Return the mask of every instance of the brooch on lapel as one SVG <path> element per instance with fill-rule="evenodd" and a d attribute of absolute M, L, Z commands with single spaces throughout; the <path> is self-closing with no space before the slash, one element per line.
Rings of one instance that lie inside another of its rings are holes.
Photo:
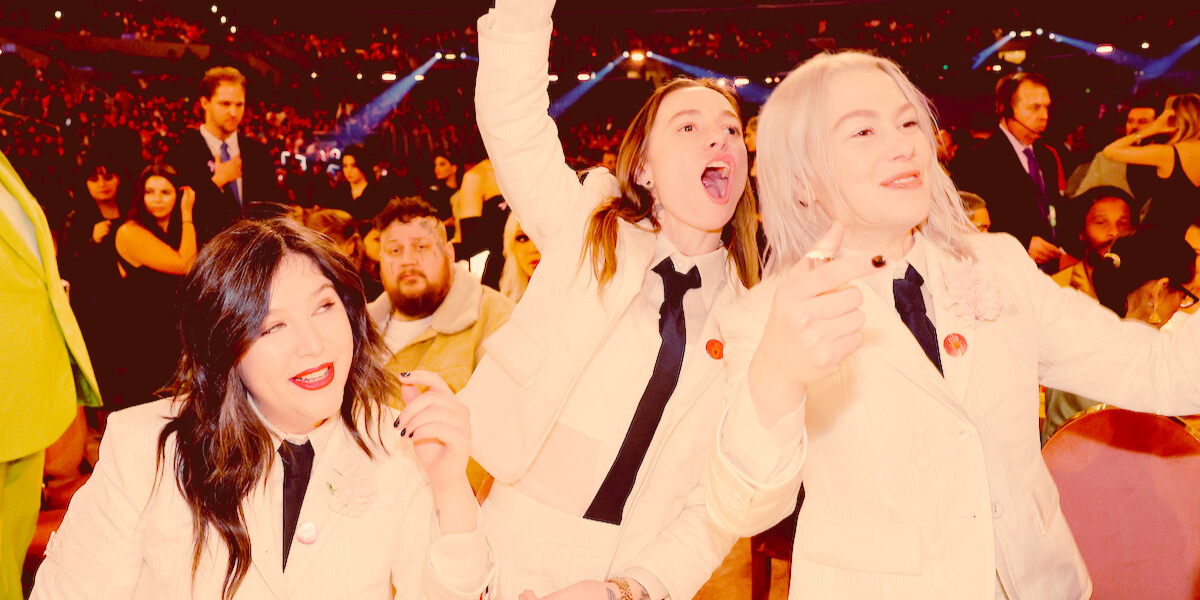
<path fill-rule="evenodd" d="M 989 269 L 977 264 L 972 259 L 968 258 L 963 260 L 948 262 L 943 266 L 943 278 L 949 303 L 948 309 L 962 319 L 970 318 L 976 321 L 994 321 L 1005 306 L 998 277 Z"/>
<path fill-rule="evenodd" d="M 207 164 L 208 169 L 209 167 L 210 173 L 215 173 L 216 164 L 214 160 L 208 160 Z"/>
<path fill-rule="evenodd" d="M 706 344 L 706 350 L 713 359 L 720 360 L 723 358 L 723 344 L 720 340 L 714 339 L 710 339 Z"/>
<path fill-rule="evenodd" d="M 360 516 L 373 502 L 376 490 L 376 483 L 374 477 L 374 466 L 370 459 L 355 449 L 343 453 L 333 467 L 333 473 L 328 484 L 332 495 L 330 508 L 335 512 L 347 514 L 351 516 Z"/>

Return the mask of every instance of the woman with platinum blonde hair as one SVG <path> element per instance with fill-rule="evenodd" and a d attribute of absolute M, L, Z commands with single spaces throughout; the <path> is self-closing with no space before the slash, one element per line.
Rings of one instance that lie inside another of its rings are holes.
<path fill-rule="evenodd" d="M 1087 395 L 1133 410 L 1187 415 L 1200 409 L 1200 326 L 1189 321 L 1173 337 L 1119 318 L 1090 298 L 1060 287 L 1039 271 L 1020 244 L 1009 235 L 979 233 L 969 224 L 954 186 L 937 164 L 930 104 L 893 62 L 865 54 L 846 52 L 816 56 L 787 76 L 764 107 L 758 137 L 758 169 L 766 234 L 772 251 L 767 278 L 719 315 L 728 379 L 727 407 L 709 469 L 708 508 L 715 522 L 746 536 L 766 529 L 793 511 L 801 482 L 806 488 L 805 507 L 799 514 L 792 567 L 792 598 L 1023 598 L 1087 598 L 1093 589 L 1059 504 L 1057 488 L 1040 456 L 1038 383 Z"/>

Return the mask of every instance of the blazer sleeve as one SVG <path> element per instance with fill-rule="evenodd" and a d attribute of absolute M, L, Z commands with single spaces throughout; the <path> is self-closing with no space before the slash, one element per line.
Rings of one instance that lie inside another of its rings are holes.
<path fill-rule="evenodd" d="M 140 519 L 149 499 L 155 476 L 157 434 L 162 427 L 153 427 L 151 418 L 129 418 L 131 412 L 140 417 L 149 412 L 140 407 L 129 411 L 118 411 L 109 417 L 106 433 L 101 444 L 98 463 L 90 479 L 74 496 L 61 526 L 47 544 L 46 557 L 36 576 L 31 599 L 42 600 L 87 598 L 109 600 L 131 598 L 139 579 L 143 562 Z M 162 485 L 174 485 L 169 477 L 164 475 Z"/>
<path fill-rule="evenodd" d="M 556 125 L 549 115 L 548 76 L 548 56 L 552 26 L 548 24 L 529 33 L 514 33 L 497 29 L 496 22 L 505 18 L 510 22 L 521 17 L 504 13 L 514 5 L 503 3 L 479 19 L 479 64 L 476 92 L 476 109 L 481 136 L 494 167 L 497 183 L 525 230 L 540 248 L 549 245 L 575 212 L 593 207 L 579 207 L 582 187 L 575 172 L 567 165 Z"/>
<path fill-rule="evenodd" d="M 707 507 L 710 517 L 721 526 L 743 536 L 750 536 L 770 528 L 794 511 L 802 477 L 801 471 L 807 451 L 807 437 L 803 430 L 803 408 L 785 419 L 787 425 L 795 425 L 801 432 L 785 444 L 775 444 L 770 432 L 758 424 L 747 380 L 749 365 L 762 337 L 777 281 L 770 279 L 761 283 L 721 313 L 719 319 L 724 346 L 725 371 L 727 379 L 726 412 L 719 426 L 708 468 Z M 766 463 L 747 468 L 766 455 Z M 747 427 L 757 432 L 747 434 Z"/>
<path fill-rule="evenodd" d="M 1000 237 L 1009 262 L 1018 268 L 1013 282 L 1026 286 L 1030 308 L 1036 312 L 1039 372 L 1040 382 L 1045 386 L 1075 393 L 1102 402 L 1138 411 L 1172 415 L 1200 414 L 1200 319 L 1191 319 L 1177 332 L 1165 333 L 1141 322 L 1121 319 L 1091 298 L 1072 289 L 1060 287 L 1039 271 L 1010 238 Z"/>

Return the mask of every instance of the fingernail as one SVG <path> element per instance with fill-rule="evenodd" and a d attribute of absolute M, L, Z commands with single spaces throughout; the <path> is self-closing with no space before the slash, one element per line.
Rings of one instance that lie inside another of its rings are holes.
<path fill-rule="evenodd" d="M 400 377 L 408 377 L 410 376 L 410 372 L 401 372 L 400 375 Z"/>
<path fill-rule="evenodd" d="M 885 266 L 887 262 L 885 257 L 881 255 L 877 255 L 871 259 L 872 265 L 877 268 L 881 268 Z"/>
<path fill-rule="evenodd" d="M 406 434 L 406 428 L 401 430 L 400 434 L 403 438 Z"/>
<path fill-rule="evenodd" d="M 415 429 L 414 432 L 409 432 L 408 437 L 411 438 L 412 438 L 415 433 Z"/>
<path fill-rule="evenodd" d="M 399 427 L 401 418 L 399 415 L 395 420 L 394 423 L 394 428 Z M 403 430 L 401 433 L 402 437 L 403 435 Z"/>

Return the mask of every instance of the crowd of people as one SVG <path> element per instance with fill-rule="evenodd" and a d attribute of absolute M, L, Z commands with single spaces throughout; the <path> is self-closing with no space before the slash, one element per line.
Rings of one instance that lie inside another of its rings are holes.
<path fill-rule="evenodd" d="M 5 423 L 36 422 L 0 446 L 7 477 L 0 500 L 30 509 L 43 467 L 68 461 L 72 484 L 47 485 L 43 508 L 72 506 L 46 549 L 31 597 L 253 597 L 287 589 L 314 598 L 344 593 L 447 598 L 693 598 L 739 537 L 763 531 L 793 512 L 802 496 L 790 586 L 795 597 L 1086 597 L 1092 585 L 1039 449 L 1071 415 L 1101 402 L 1166 415 L 1200 414 L 1200 319 L 1200 95 L 1185 89 L 1148 88 L 1082 124 L 1058 125 L 1063 93 L 1037 71 L 1009 72 L 981 93 L 994 108 L 964 127 L 939 129 L 931 102 L 898 65 L 947 28 L 982 48 L 1006 32 L 961 28 L 951 16 L 761 28 L 729 24 L 554 32 L 552 0 L 502 0 L 476 24 L 437 33 L 382 26 L 352 35 L 276 34 L 323 69 L 358 70 L 371 61 L 415 67 L 431 46 L 477 48 L 478 81 L 430 85 L 382 108 L 363 92 L 328 98 L 294 82 L 259 88 L 234 66 L 131 80 L 111 88 L 31 65 L 0 76 L 0 263 L 11 265 L 0 286 L 14 290 L 14 338 L 35 343 L 0 353 L 0 380 L 14 381 L 12 398 L 46 398 L 35 407 L 0 406 Z M 552 71 L 642 45 L 692 61 L 794 61 L 788 36 L 837 38 L 881 49 L 815 54 L 785 76 L 762 108 L 746 105 L 726 81 L 676 79 L 654 87 L 632 119 L 589 108 L 556 123 L 548 112 Z M 0 595 L 21 594 L 8 536 L 30 536 L 35 522 L 5 521 Z M 199 26 L 162 18 L 152 27 L 112 14 L 136 35 L 189 37 Z M 107 432 L 99 451 L 85 451 L 88 429 Z M 1047 135 L 1087 126 L 1106 139 Z"/>

